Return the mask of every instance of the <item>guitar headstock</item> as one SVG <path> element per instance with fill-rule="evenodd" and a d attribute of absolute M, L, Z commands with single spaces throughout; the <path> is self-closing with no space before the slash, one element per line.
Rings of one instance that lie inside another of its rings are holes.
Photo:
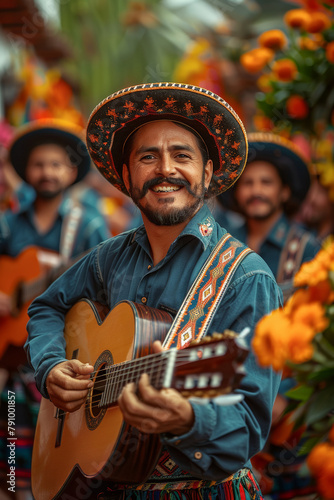
<path fill-rule="evenodd" d="M 211 336 L 205 337 L 199 341 L 194 341 L 185 349 L 177 351 L 174 372 L 170 387 L 177 389 L 184 397 L 198 397 L 213 398 L 223 394 L 228 394 L 234 391 L 239 385 L 245 374 L 244 362 L 249 352 L 245 342 L 241 339 L 232 331 L 226 330 L 223 334 L 215 333 Z"/>

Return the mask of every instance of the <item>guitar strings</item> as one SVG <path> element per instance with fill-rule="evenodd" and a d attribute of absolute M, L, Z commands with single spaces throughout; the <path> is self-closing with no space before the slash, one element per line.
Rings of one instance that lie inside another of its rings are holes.
<path fill-rule="evenodd" d="M 128 360 L 120 363 L 114 364 L 107 364 L 103 367 L 103 361 L 101 364 L 102 368 L 100 368 L 92 372 L 91 375 L 92 377 L 100 371 L 111 367 L 116 369 L 119 367 L 122 371 L 126 371 L 129 369 L 129 365 L 134 364 L 144 364 L 148 363 L 149 359 L 148 358 L 152 359 L 152 358 L 156 357 L 164 359 L 165 358 L 169 358 L 170 354 L 169 355 L 170 351 L 166 351 L 163 353 L 156 353 L 146 356 L 142 358 L 136 358 L 132 360 Z M 175 363 L 182 364 L 183 360 L 188 358 L 190 354 L 185 353 L 180 350 L 177 354 L 175 361 Z M 96 380 L 100 377 L 98 376 L 94 379 Z M 105 378 L 105 375 L 100 376 Z"/>
<path fill-rule="evenodd" d="M 132 377 L 131 382 L 138 382 L 140 377 L 143 373 L 147 373 L 151 378 L 152 385 L 156 385 L 161 389 L 164 378 L 166 365 L 169 359 L 169 352 L 167 356 L 160 356 L 165 353 L 156 353 L 142 358 L 138 358 L 114 365 L 106 365 L 105 371 L 111 368 L 109 372 L 95 378 L 95 382 L 98 380 L 105 380 L 108 387 L 103 389 L 99 394 L 94 394 L 93 387 L 87 397 L 86 404 L 91 408 L 104 408 L 110 406 L 117 401 L 122 389 L 126 385 L 127 381 L 122 380 L 126 371 L 126 378 Z M 182 364 L 184 359 L 189 357 L 187 352 L 178 351 L 174 367 Z M 147 367 L 147 361 L 153 359 L 154 363 Z M 134 365 L 134 369 L 129 370 L 130 364 Z M 142 360 L 142 364 L 137 362 Z M 100 403 L 103 398 L 103 404 Z M 118 385 L 122 382 L 121 387 Z M 162 364 L 160 358 L 162 358 Z"/>

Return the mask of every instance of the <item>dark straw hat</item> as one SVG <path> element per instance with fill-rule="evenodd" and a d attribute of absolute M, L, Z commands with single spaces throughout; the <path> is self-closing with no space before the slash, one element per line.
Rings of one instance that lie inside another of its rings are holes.
<path fill-rule="evenodd" d="M 299 149 L 293 142 L 277 134 L 264 132 L 252 132 L 247 135 L 248 139 L 248 153 L 247 164 L 257 161 L 264 161 L 273 165 L 277 170 L 281 178 L 283 183 L 289 186 L 291 191 L 291 197 L 296 205 L 300 204 L 304 199 L 309 189 L 311 180 L 308 162 Z M 230 209 L 237 209 L 234 199 L 233 193 L 234 189 L 230 192 L 222 195 L 218 198 L 222 205 Z"/>
<path fill-rule="evenodd" d="M 63 120 L 53 119 L 42 119 L 40 120 L 32 121 L 21 127 L 18 131 L 9 147 L 9 158 L 14 168 L 21 178 L 25 181 L 25 171 L 29 155 L 34 147 L 44 144 L 54 143 L 64 147 L 69 157 L 72 164 L 78 168 L 78 174 L 75 183 L 81 181 L 90 170 L 91 160 L 84 141 L 83 131 L 81 127 Z"/>
<path fill-rule="evenodd" d="M 269 133 L 254 132 L 248 134 L 248 139 L 249 147 L 247 163 L 248 164 L 254 161 L 265 161 L 274 165 L 279 172 L 283 182 L 289 186 L 293 197 L 300 202 L 303 201 L 310 186 L 311 179 L 307 160 L 297 146 L 291 141 L 277 134 Z"/>
<path fill-rule="evenodd" d="M 186 125 L 202 138 L 208 151 L 209 158 L 213 161 L 214 173 L 208 192 L 208 196 L 214 196 L 226 190 L 237 180 L 244 168 L 247 156 L 247 137 L 242 122 L 230 105 L 217 95 L 207 90 L 189 85 L 174 83 L 155 83 L 134 86 L 119 91 L 104 99 L 92 112 L 88 122 L 87 131 L 87 146 L 92 159 L 99 170 L 105 178 L 123 193 L 128 194 L 122 178 L 124 145 L 129 135 L 141 126 L 155 120 L 171 120 Z"/>

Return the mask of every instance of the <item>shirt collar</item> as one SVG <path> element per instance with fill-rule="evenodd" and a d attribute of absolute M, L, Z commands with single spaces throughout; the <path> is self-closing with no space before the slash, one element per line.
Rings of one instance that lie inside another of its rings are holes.
<path fill-rule="evenodd" d="M 203 246 L 204 250 L 208 247 L 217 224 L 210 210 L 205 203 L 202 208 L 199 210 L 172 244 L 173 247 L 183 236 L 193 236 L 200 240 Z M 149 252 L 149 246 L 146 233 L 145 226 L 141 225 L 134 233 L 129 244 L 136 242 L 138 243 Z"/>
<path fill-rule="evenodd" d="M 74 205 L 74 202 L 69 198 L 67 198 L 62 201 L 58 211 L 60 217 L 64 219 L 65 216 L 70 210 Z M 21 207 L 19 208 L 18 213 L 22 213 L 22 214 L 26 213 L 30 216 L 33 217 L 34 213 L 34 200 L 29 203 L 30 204 L 25 204 Z"/>
<path fill-rule="evenodd" d="M 266 239 L 270 242 L 281 248 L 284 246 L 286 238 L 287 235 L 289 230 L 290 224 L 286 216 L 282 215 L 277 221 L 274 226 L 273 226 Z"/>

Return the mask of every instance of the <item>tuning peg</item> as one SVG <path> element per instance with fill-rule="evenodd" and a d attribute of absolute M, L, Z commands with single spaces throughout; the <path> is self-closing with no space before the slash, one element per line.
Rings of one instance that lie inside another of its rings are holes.
<path fill-rule="evenodd" d="M 207 393 L 206 397 L 208 398 L 212 398 L 216 397 L 219 393 L 216 389 L 211 389 L 207 391 Z"/>
<path fill-rule="evenodd" d="M 192 395 L 196 397 L 203 397 L 203 391 L 197 390 L 198 391 L 193 391 Z"/>
<path fill-rule="evenodd" d="M 211 338 L 214 340 L 220 340 L 224 338 L 224 335 L 221 333 L 215 332 L 213 333 Z"/>
<path fill-rule="evenodd" d="M 224 334 L 222 335 L 226 338 L 230 338 L 234 339 L 238 337 L 238 336 L 234 331 L 226 329 L 225 331 L 224 329 Z"/>
<path fill-rule="evenodd" d="M 200 340 L 196 339 L 193 339 L 191 342 L 190 340 L 189 347 L 196 346 L 200 343 Z"/>

